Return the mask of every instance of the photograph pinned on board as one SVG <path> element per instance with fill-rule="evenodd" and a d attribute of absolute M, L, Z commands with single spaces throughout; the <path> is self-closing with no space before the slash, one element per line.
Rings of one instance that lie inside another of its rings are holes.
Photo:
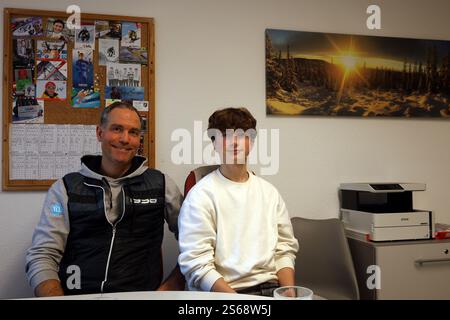
<path fill-rule="evenodd" d="M 71 41 L 72 43 L 74 40 L 75 29 L 69 29 L 66 24 L 65 19 L 59 18 L 48 18 L 47 21 L 46 32 L 46 36 L 53 39 L 63 40 L 63 41 L 67 42 Z"/>
<path fill-rule="evenodd" d="M 115 39 L 99 39 L 99 65 L 105 66 L 107 62 L 108 63 L 114 63 L 118 62 L 119 56 L 119 40 Z"/>
<path fill-rule="evenodd" d="M 26 87 L 31 84 L 33 83 L 33 70 L 31 69 L 16 69 L 14 70 L 15 90 L 15 94 L 18 95 L 25 95 L 26 93 Z"/>
<path fill-rule="evenodd" d="M 100 107 L 101 103 L 100 102 L 100 92 L 97 90 L 92 89 L 94 88 L 72 88 L 71 99 L 73 108 L 96 108 Z"/>
<path fill-rule="evenodd" d="M 54 60 L 56 59 L 67 60 L 67 46 L 66 42 L 62 41 L 54 41 L 38 40 L 37 42 L 36 55 L 37 59 L 42 59 L 40 60 L 47 59 Z"/>
<path fill-rule="evenodd" d="M 96 38 L 103 38 L 107 35 L 110 30 L 108 21 L 97 20 L 96 22 L 95 20 L 95 30 Z"/>
<path fill-rule="evenodd" d="M 17 97 L 13 102 L 12 115 L 12 123 L 44 123 L 44 101 L 34 98 L 26 97 Z"/>
<path fill-rule="evenodd" d="M 122 23 L 119 21 L 109 21 L 109 31 L 103 36 L 106 38 L 117 39 L 121 39 L 122 33 Z"/>
<path fill-rule="evenodd" d="M 108 99 L 134 100 L 144 100 L 144 88 L 142 87 L 124 87 L 108 86 L 106 87 L 105 88 L 105 98 Z"/>
<path fill-rule="evenodd" d="M 38 80 L 52 80 L 67 81 L 67 62 L 64 60 L 37 60 L 37 66 L 36 70 Z"/>
<path fill-rule="evenodd" d="M 117 86 L 140 87 L 141 85 L 141 64 L 132 64 L 110 63 L 106 63 L 107 77 L 107 86 Z"/>
<path fill-rule="evenodd" d="M 15 17 L 17 18 L 12 18 L 11 23 L 11 28 L 13 37 L 39 36 L 43 35 L 43 30 L 42 17 L 19 17 L 21 18 Z"/>
<path fill-rule="evenodd" d="M 112 103 L 116 102 L 120 102 L 123 100 L 119 99 L 105 99 L 105 108 L 112 104 Z"/>
<path fill-rule="evenodd" d="M 32 39 L 28 38 L 21 38 L 19 39 L 13 39 L 13 63 L 14 67 L 33 68 L 34 64 L 34 44 Z"/>
<path fill-rule="evenodd" d="M 73 88 L 89 88 L 93 87 L 93 77 L 94 79 L 93 70 L 93 50 L 89 49 L 74 49 L 72 53 L 73 54 L 72 61 L 72 72 Z"/>
<path fill-rule="evenodd" d="M 78 49 L 95 49 L 95 26 L 92 22 L 92 24 L 82 23 L 80 29 L 76 29 L 75 34 L 75 48 Z"/>
<path fill-rule="evenodd" d="M 120 47 L 119 62 L 126 63 L 138 63 L 142 65 L 147 65 L 148 63 L 148 53 L 146 48 L 140 48 L 124 47 Z"/>
<path fill-rule="evenodd" d="M 140 23 L 128 22 L 123 22 L 122 25 L 122 32 L 121 45 L 122 47 L 126 47 L 141 48 L 141 25 Z"/>
<path fill-rule="evenodd" d="M 36 93 L 37 99 L 46 100 L 66 100 L 66 85 L 67 85 L 66 81 L 57 81 L 37 80 L 36 85 Z"/>
<path fill-rule="evenodd" d="M 24 95 L 27 97 L 35 97 L 36 95 L 36 91 L 35 84 L 33 83 L 26 85 L 24 89 Z"/>
<path fill-rule="evenodd" d="M 140 112 L 148 112 L 149 110 L 149 102 L 147 101 L 133 101 L 133 107 L 134 107 Z"/>

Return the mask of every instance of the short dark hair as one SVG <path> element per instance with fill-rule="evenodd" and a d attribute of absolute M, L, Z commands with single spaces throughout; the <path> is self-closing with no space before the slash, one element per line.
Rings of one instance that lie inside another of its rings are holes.
<path fill-rule="evenodd" d="M 106 107 L 104 108 L 101 114 L 100 119 L 99 126 L 103 127 L 107 124 L 109 113 L 113 110 L 117 108 L 122 109 L 127 109 L 135 112 L 137 115 L 139 119 L 140 125 L 140 130 L 142 127 L 142 120 L 141 116 L 135 107 L 128 103 L 124 101 L 117 101 Z"/>
<path fill-rule="evenodd" d="M 61 23 L 63 26 L 64 28 L 65 24 L 64 21 L 60 19 L 56 19 L 55 21 L 54 19 L 53 25 L 57 23 Z"/>
<path fill-rule="evenodd" d="M 239 108 L 227 108 L 215 111 L 209 118 L 208 123 L 208 129 L 211 133 L 212 129 L 218 130 L 223 133 L 225 133 L 227 129 L 235 129 L 233 130 L 242 129 L 244 132 L 250 129 L 256 130 L 256 125 L 257 121 L 247 109 L 243 107 Z M 212 141 L 216 140 L 215 139 L 214 135 L 209 135 Z"/>

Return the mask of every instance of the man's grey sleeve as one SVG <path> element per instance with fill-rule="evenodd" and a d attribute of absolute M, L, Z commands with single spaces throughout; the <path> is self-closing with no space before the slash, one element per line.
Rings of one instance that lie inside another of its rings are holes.
<path fill-rule="evenodd" d="M 59 280 L 58 272 L 60 262 L 64 252 L 68 234 L 70 229 L 67 206 L 67 195 L 63 181 L 60 179 L 52 185 L 46 196 L 41 214 L 40 220 L 34 232 L 31 245 L 26 254 L 26 271 L 28 280 L 33 290 L 42 282 L 46 280 L 53 279 Z"/>
<path fill-rule="evenodd" d="M 174 233 L 177 240 L 178 240 L 178 218 L 180 209 L 183 201 L 183 197 L 178 187 L 172 179 L 165 173 L 165 200 L 166 204 L 165 209 L 165 218 L 168 225 L 170 231 Z"/>

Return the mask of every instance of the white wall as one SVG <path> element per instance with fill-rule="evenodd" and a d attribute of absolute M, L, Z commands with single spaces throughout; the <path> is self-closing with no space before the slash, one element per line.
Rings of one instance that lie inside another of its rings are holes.
<path fill-rule="evenodd" d="M 447 120 L 317 118 L 265 117 L 264 28 L 409 37 L 450 40 L 450 2 L 443 0 L 378 1 L 348 0 L 157 0 L 49 1 L 1 0 L 0 7 L 17 7 L 64 11 L 69 4 L 78 4 L 84 12 L 154 17 L 156 26 L 156 77 L 157 167 L 172 176 L 182 188 L 187 172 L 195 165 L 176 165 L 171 162 L 170 153 L 174 143 L 170 141 L 171 132 L 178 127 L 193 130 L 193 120 L 205 120 L 216 107 L 246 105 L 257 119 L 259 128 L 279 128 L 281 132 L 280 169 L 278 175 L 267 177 L 282 192 L 292 216 L 321 218 L 338 217 L 337 188 L 340 182 L 361 181 L 407 181 L 427 183 L 427 191 L 415 196 L 415 206 L 436 211 L 438 221 L 450 223 L 450 150 L 449 146 L 450 124 Z M 38 218 L 44 196 L 44 192 L 1 192 L 0 200 L 0 297 L 23 297 L 31 294 L 24 276 L 24 252 L 29 244 L 32 232 Z M 382 9 L 382 30 L 370 31 L 365 28 L 366 6 L 373 3 L 380 4 Z M 176 244 L 171 237 L 166 237 L 166 271 L 172 267 L 176 258 Z M 0 44 L 3 36 L 3 27 L 0 28 Z"/>

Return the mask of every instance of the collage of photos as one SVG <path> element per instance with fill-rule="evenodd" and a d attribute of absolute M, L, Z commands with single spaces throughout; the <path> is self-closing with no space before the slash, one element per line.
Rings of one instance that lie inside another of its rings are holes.
<path fill-rule="evenodd" d="M 36 66 L 35 70 L 36 88 L 36 98 L 42 100 L 66 100 L 67 82 L 67 43 L 63 40 L 36 40 Z"/>
<path fill-rule="evenodd" d="M 142 24 L 124 21 L 82 21 L 80 29 L 68 29 L 66 19 L 57 17 L 21 17 L 12 19 L 11 28 L 13 39 L 13 122 L 22 123 L 26 122 L 43 123 L 44 108 L 47 101 L 68 101 L 73 108 L 100 108 L 102 97 L 108 105 L 113 99 L 131 102 L 141 113 L 147 113 L 149 104 L 145 97 L 142 81 L 142 65 L 148 65 L 148 53 L 146 48 L 142 47 Z M 102 95 L 94 74 L 95 65 L 104 66 L 106 83 Z M 71 88 L 67 88 L 68 82 L 72 84 Z"/>

